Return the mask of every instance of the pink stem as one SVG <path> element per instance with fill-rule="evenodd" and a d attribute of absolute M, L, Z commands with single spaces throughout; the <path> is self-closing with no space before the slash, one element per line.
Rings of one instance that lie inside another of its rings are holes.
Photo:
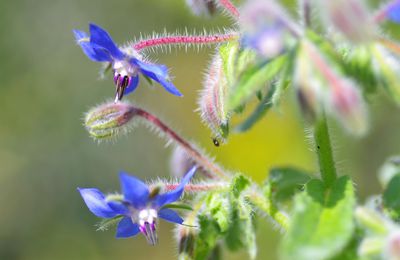
<path fill-rule="evenodd" d="M 158 128 L 165 134 L 170 138 L 180 145 L 187 153 L 204 171 L 201 171 L 206 177 L 216 179 L 214 178 L 228 179 L 228 177 L 224 171 L 220 167 L 215 164 L 202 154 L 188 142 L 181 137 L 164 123 L 160 119 L 154 115 L 140 108 L 135 107 L 135 113 L 146 120 L 151 123 Z"/>
<path fill-rule="evenodd" d="M 214 190 L 218 190 L 228 186 L 228 184 L 226 183 L 212 183 L 208 184 L 186 184 L 184 190 L 187 192 L 200 192 Z M 162 186 L 164 187 L 166 191 L 170 191 L 175 190 L 178 186 L 180 184 L 166 184 Z"/>
<path fill-rule="evenodd" d="M 133 48 L 137 50 L 141 50 L 145 48 L 157 46 L 161 45 L 184 44 L 212 44 L 224 42 L 229 41 L 236 38 L 238 34 L 230 34 L 217 35 L 203 36 L 171 36 L 149 39 L 141 41 L 134 43 Z"/>
<path fill-rule="evenodd" d="M 238 18 L 240 15 L 238 10 L 237 9 L 230 0 L 218 0 L 219 4 L 223 7 L 230 13 L 235 17 Z"/>

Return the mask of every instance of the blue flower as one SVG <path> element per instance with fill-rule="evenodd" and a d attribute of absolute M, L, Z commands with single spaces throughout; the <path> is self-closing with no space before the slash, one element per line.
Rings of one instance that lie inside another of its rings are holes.
<path fill-rule="evenodd" d="M 152 79 L 160 84 L 169 92 L 177 96 L 182 96 L 178 89 L 169 81 L 168 68 L 164 65 L 159 65 L 145 62 L 139 53 L 132 48 L 119 48 L 113 41 L 109 34 L 102 28 L 94 24 L 89 24 L 90 37 L 85 32 L 77 30 L 73 31 L 77 42 L 81 47 L 84 53 L 92 60 L 96 62 L 109 62 L 114 72 L 114 82 L 116 86 L 116 101 L 121 100 L 123 96 L 128 94 L 134 91 L 138 85 L 139 81 L 139 73 L 148 78 Z"/>
<path fill-rule="evenodd" d="M 113 200 L 108 199 L 101 191 L 95 188 L 77 188 L 90 211 L 95 215 L 102 218 L 111 218 L 123 216 L 117 227 L 116 238 L 122 238 L 131 237 L 141 233 L 145 236 L 148 242 L 153 245 L 157 243 L 156 226 L 158 217 L 173 223 L 182 224 L 183 220 L 176 212 L 168 208 L 163 208 L 163 206 L 177 201 L 182 195 L 185 185 L 190 181 L 196 170 L 194 166 L 185 176 L 177 188 L 169 192 L 160 194 L 157 192 L 151 191 L 147 185 L 135 177 L 122 173 L 120 175 L 120 179 L 123 198 L 121 201 Z"/>
<path fill-rule="evenodd" d="M 400 23 L 400 1 L 395 1 L 392 3 L 388 5 L 386 13 L 388 19 L 394 22 L 399 23 Z"/>

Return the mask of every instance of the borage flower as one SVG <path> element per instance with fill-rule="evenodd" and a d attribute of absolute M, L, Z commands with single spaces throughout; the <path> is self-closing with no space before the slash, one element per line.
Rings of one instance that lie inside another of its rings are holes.
<path fill-rule="evenodd" d="M 173 223 L 182 224 L 183 220 L 176 212 L 164 206 L 178 200 L 182 195 L 185 185 L 190 181 L 196 170 L 194 166 L 185 176 L 175 190 L 166 193 L 160 194 L 158 189 L 150 190 L 148 186 L 140 180 L 135 177 L 122 173 L 120 175 L 121 187 L 123 196 L 122 200 L 111 200 L 116 196 L 111 195 L 107 197 L 99 190 L 95 188 L 78 188 L 81 195 L 90 211 L 95 215 L 102 218 L 111 218 L 123 216 L 117 227 L 116 238 L 125 238 L 134 236 L 139 233 L 143 234 L 151 245 L 155 245 L 157 241 L 156 226 L 158 217 Z"/>
<path fill-rule="evenodd" d="M 119 48 L 113 41 L 109 34 L 102 28 L 94 24 L 89 24 L 90 37 L 85 32 L 77 30 L 73 31 L 77 42 L 81 47 L 84 53 L 92 60 L 98 62 L 109 62 L 114 72 L 114 82 L 116 86 L 116 101 L 121 100 L 123 96 L 128 94 L 134 91 L 138 85 L 139 81 L 139 73 L 148 78 L 152 79 L 160 84 L 169 92 L 177 96 L 182 96 L 182 95 L 169 80 L 168 69 L 165 65 L 154 64 L 146 62 L 140 54 L 132 48 Z"/>

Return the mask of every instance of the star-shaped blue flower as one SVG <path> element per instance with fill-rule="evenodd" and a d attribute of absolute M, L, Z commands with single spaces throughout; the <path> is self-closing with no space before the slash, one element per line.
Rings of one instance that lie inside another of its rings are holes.
<path fill-rule="evenodd" d="M 90 37 L 85 32 L 77 30 L 73 31 L 77 42 L 81 47 L 84 53 L 92 60 L 96 62 L 109 62 L 114 72 L 114 82 L 116 86 L 116 101 L 121 100 L 123 96 L 128 94 L 134 91 L 138 85 L 139 81 L 139 73 L 159 83 L 169 92 L 177 96 L 182 96 L 178 89 L 169 81 L 168 68 L 164 65 L 160 65 L 149 63 L 144 61 L 140 54 L 131 48 L 122 49 L 117 46 L 107 32 L 100 27 L 94 24 L 89 24 Z"/>
<path fill-rule="evenodd" d="M 123 238 L 131 237 L 141 233 L 145 236 L 149 243 L 153 245 L 157 243 L 156 226 L 158 217 L 173 223 L 182 224 L 183 220 L 176 212 L 168 208 L 163 208 L 163 206 L 177 201 L 182 195 L 185 185 L 190 181 L 196 170 L 194 166 L 185 176 L 177 187 L 172 191 L 166 193 L 160 194 L 152 192 L 147 185 L 135 177 L 122 173 L 120 175 L 121 186 L 123 197 L 122 201 L 109 200 L 101 191 L 95 188 L 77 188 L 90 211 L 95 215 L 102 218 L 113 218 L 119 216 L 123 216 L 117 227 L 116 238 Z"/>

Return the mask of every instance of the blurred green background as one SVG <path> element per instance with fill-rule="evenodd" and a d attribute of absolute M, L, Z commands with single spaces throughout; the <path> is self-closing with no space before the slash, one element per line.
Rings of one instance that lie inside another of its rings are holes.
<path fill-rule="evenodd" d="M 95 224 L 98 220 L 87 209 L 77 191 L 77 187 L 96 187 L 109 192 L 119 190 L 118 171 L 123 170 L 147 179 L 159 176 L 169 176 L 168 168 L 170 149 L 164 149 L 165 142 L 141 126 L 115 142 L 98 144 L 89 138 L 82 124 L 83 113 L 91 107 L 113 97 L 114 88 L 110 76 L 103 80 L 98 79 L 99 65 L 89 61 L 75 43 L 71 32 L 74 28 L 86 30 L 89 22 L 95 22 L 109 31 L 116 42 L 122 43 L 144 34 L 155 32 L 195 29 L 229 27 L 230 20 L 226 18 L 203 19 L 192 16 L 182 0 L 125 0 L 105 1 L 17 0 L 13 1 L 0 1 L 0 173 L 0 259 L 176 259 L 176 246 L 171 234 L 173 226 L 165 222 L 160 225 L 160 244 L 156 247 L 148 246 L 143 237 L 123 240 L 114 240 L 114 231 L 96 232 Z M 229 144 L 218 148 L 212 145 L 209 131 L 201 124 L 199 116 L 195 111 L 197 96 L 212 49 L 203 49 L 198 52 L 180 50 L 152 56 L 170 67 L 176 85 L 186 97 L 180 98 L 172 96 L 159 87 L 150 88 L 144 84 L 128 99 L 154 112 L 185 136 L 202 146 L 228 169 L 238 170 L 261 182 L 267 175 L 269 167 L 291 165 L 315 171 L 314 158 L 291 94 L 287 95 L 280 110 L 273 111 L 259 124 L 245 135 L 233 135 Z M 339 129 L 334 135 L 337 156 L 341 173 L 352 173 L 361 200 L 368 194 L 380 192 L 375 173 L 386 156 L 399 152 L 400 139 L 398 135 L 400 119 L 393 105 L 385 105 L 386 97 L 372 98 L 371 132 L 362 140 L 352 140 Z M 264 220 L 259 220 L 259 259 L 276 259 L 276 249 L 279 232 Z M 229 256 L 229 260 L 247 258 L 245 252 Z"/>

